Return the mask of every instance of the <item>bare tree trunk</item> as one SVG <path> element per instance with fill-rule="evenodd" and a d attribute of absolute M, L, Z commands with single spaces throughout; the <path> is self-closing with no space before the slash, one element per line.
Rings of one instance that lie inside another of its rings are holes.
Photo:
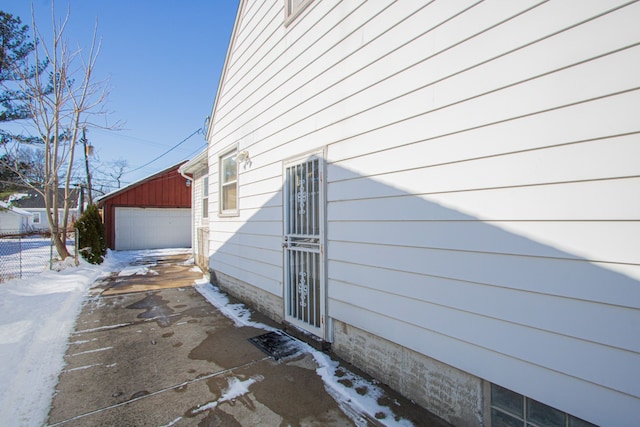
<path fill-rule="evenodd" d="M 81 50 L 69 50 L 69 44 L 64 38 L 64 32 L 69 16 L 59 23 L 56 22 L 52 2 L 52 18 L 53 30 L 50 44 L 45 43 L 46 38 L 40 33 L 34 16 L 32 16 L 33 39 L 38 41 L 33 53 L 35 64 L 40 64 L 43 58 L 48 65 L 48 72 L 35 75 L 29 73 L 29 63 L 23 70 L 13 70 L 24 77 L 18 84 L 22 93 L 29 97 L 27 104 L 30 111 L 32 126 L 41 141 L 44 152 L 44 177 L 40 187 L 27 179 L 20 170 L 16 171 L 26 185 L 41 193 L 45 200 L 46 214 L 49 224 L 53 242 L 60 257 L 64 259 L 70 255 L 66 245 L 66 228 L 69 224 L 69 210 L 71 206 L 71 180 L 73 176 L 75 152 L 81 129 L 90 126 L 101 128 L 112 128 L 92 124 L 88 119 L 95 115 L 104 115 L 102 108 L 106 99 L 106 82 L 94 82 L 93 73 L 99 51 L 99 43 L 97 39 L 97 27 L 94 31 L 88 55 L 83 58 Z"/>

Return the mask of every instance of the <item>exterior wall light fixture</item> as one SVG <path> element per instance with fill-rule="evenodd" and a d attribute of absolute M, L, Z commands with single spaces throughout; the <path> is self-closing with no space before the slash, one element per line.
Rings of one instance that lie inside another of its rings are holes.
<path fill-rule="evenodd" d="M 239 152 L 236 156 L 236 160 L 238 164 L 243 163 L 244 163 L 243 168 L 246 169 L 246 168 L 251 166 L 251 161 L 248 150 L 246 150 Z"/>

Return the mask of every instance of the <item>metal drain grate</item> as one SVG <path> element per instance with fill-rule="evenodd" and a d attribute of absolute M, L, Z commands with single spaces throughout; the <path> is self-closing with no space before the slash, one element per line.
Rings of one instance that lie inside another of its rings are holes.
<path fill-rule="evenodd" d="M 255 337 L 249 338 L 249 341 L 265 353 L 276 360 L 294 355 L 300 350 L 300 348 L 296 340 L 288 335 L 287 335 L 282 332 L 269 332 Z"/>

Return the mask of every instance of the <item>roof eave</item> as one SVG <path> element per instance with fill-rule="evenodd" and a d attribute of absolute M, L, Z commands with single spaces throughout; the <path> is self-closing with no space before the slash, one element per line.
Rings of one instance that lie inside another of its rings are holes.
<path fill-rule="evenodd" d="M 201 152 L 193 158 L 181 166 L 180 166 L 178 170 L 180 174 L 186 178 L 190 178 L 186 175 L 192 175 L 198 170 L 204 167 L 208 166 L 208 147 Z"/>
<path fill-rule="evenodd" d="M 230 59 L 233 45 L 234 45 L 238 30 L 240 17 L 247 0 L 241 0 L 239 4 L 232 32 L 228 46 L 226 55 L 216 93 L 213 106 L 205 136 L 208 142 L 211 138 L 211 131 L 215 122 L 215 114 L 222 87 L 227 73 L 227 69 Z"/>

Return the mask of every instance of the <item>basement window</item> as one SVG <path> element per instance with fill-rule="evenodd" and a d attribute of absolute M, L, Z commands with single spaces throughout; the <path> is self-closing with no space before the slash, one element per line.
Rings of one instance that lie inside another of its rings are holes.
<path fill-rule="evenodd" d="M 578 418 L 554 408 L 492 383 L 491 388 L 491 427 L 513 427 L 517 426 L 524 427 L 598 427 L 593 424 Z"/>

